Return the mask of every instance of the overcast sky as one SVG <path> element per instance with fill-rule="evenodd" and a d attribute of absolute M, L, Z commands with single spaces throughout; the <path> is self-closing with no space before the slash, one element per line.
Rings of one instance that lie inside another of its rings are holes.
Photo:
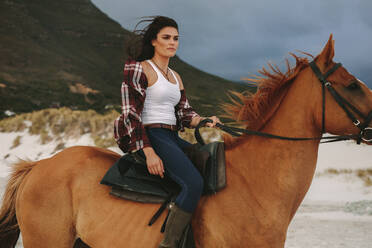
<path fill-rule="evenodd" d="M 165 15 L 176 20 L 179 26 L 180 38 L 180 45 L 177 55 L 186 62 L 203 70 L 229 79 L 236 80 L 255 73 L 269 61 L 282 66 L 285 58 L 289 58 L 289 52 L 304 51 L 317 55 L 328 40 L 330 33 L 333 33 L 335 41 L 335 62 L 341 62 L 353 74 L 372 87 L 372 16 L 372 0 L 366 0 L 292 0 L 163 0 L 92 0 L 92 2 L 110 17 L 117 21 L 126 29 L 132 31 L 142 16 Z"/>

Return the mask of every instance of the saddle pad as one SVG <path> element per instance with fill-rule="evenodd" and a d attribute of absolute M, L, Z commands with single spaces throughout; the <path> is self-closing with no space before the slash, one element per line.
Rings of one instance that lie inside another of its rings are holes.
<path fill-rule="evenodd" d="M 117 161 L 114 164 L 107 172 L 100 183 L 113 187 L 110 194 L 130 200 L 135 200 L 141 202 L 149 202 L 156 203 L 153 201 L 159 202 L 162 198 L 162 202 L 171 194 L 176 194 L 181 188 L 174 182 L 165 176 L 163 180 L 159 176 L 151 175 L 147 170 L 147 166 L 130 154 L 126 154 Z M 156 196 L 154 197 L 147 197 L 146 195 Z M 135 196 L 137 192 L 139 194 L 136 196 Z M 118 191 L 122 190 L 122 192 Z"/>
<path fill-rule="evenodd" d="M 162 197 L 154 195 L 146 194 L 138 192 L 131 191 L 119 188 L 115 186 L 113 186 L 111 190 L 110 194 L 114 196 L 128 200 L 144 203 L 163 203 L 165 199 L 166 198 Z"/>

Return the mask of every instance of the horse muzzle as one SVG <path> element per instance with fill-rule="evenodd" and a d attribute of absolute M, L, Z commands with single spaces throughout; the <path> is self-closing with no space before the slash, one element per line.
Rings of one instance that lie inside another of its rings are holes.
<path fill-rule="evenodd" d="M 361 135 L 361 139 L 365 142 L 372 144 L 372 127 L 369 127 L 365 128 L 363 131 L 362 129 Z"/>

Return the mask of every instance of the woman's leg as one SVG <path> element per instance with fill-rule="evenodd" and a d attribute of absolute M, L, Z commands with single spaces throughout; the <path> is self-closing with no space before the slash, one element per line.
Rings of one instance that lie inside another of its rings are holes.
<path fill-rule="evenodd" d="M 192 145 L 192 144 L 185 140 L 180 137 L 179 136 L 177 131 L 174 131 L 173 133 L 175 137 L 177 143 L 181 149 L 183 149 Z"/>
<path fill-rule="evenodd" d="M 180 147 L 185 145 L 191 144 L 183 140 L 181 141 L 177 139 L 172 131 L 166 129 L 156 128 L 146 129 L 153 148 L 157 154 L 162 159 L 165 169 L 165 174 L 173 179 L 182 188 L 180 193 L 175 200 L 176 205 L 185 211 L 191 213 L 194 211 L 201 196 L 203 188 L 203 178 L 195 167 Z"/>

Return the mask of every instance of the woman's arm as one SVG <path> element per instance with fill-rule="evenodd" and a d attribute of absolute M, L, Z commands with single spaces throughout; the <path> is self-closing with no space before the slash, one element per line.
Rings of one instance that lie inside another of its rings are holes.
<path fill-rule="evenodd" d="M 175 107 L 175 111 L 177 120 L 177 125 L 179 126 L 180 130 L 180 131 L 184 131 L 184 127 L 186 127 L 191 128 L 196 126 L 192 126 L 192 120 L 196 117 L 200 117 L 200 115 L 196 113 L 189 103 L 186 94 L 181 78 L 178 73 L 174 71 L 178 81 L 181 95 L 180 101 L 178 103 Z"/>
<path fill-rule="evenodd" d="M 177 117 L 180 121 L 181 127 L 181 132 L 183 129 L 183 127 L 195 128 L 199 123 L 201 121 L 207 118 L 208 118 L 212 119 L 213 123 L 207 123 L 206 126 L 211 127 L 215 127 L 216 123 L 218 123 L 222 124 L 218 117 L 214 116 L 208 117 L 202 117 L 193 110 L 193 109 L 188 102 L 183 84 L 181 78 L 178 73 L 174 71 L 178 81 L 180 85 L 181 95 L 181 99 L 176 108 Z"/>
<path fill-rule="evenodd" d="M 114 127 L 114 137 L 121 150 L 125 153 L 141 149 L 145 147 L 152 147 L 147 136 L 141 120 L 141 115 L 146 94 L 147 83 L 147 79 L 139 63 L 133 60 L 125 62 L 124 71 L 124 80 L 121 89 L 122 114 L 115 120 Z"/>
<path fill-rule="evenodd" d="M 190 126 L 195 127 L 199 124 L 199 122 L 205 119 L 205 117 L 198 116 L 194 116 L 196 117 L 193 117 L 190 123 Z"/>

